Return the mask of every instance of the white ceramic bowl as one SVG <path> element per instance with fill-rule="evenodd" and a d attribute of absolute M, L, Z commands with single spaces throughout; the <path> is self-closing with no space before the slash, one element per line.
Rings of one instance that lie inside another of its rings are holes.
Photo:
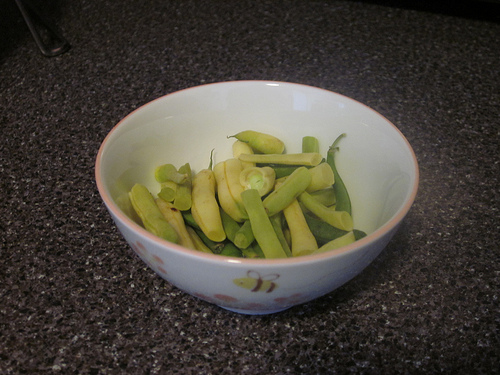
<path fill-rule="evenodd" d="M 418 185 L 418 165 L 412 148 L 397 128 L 380 114 L 360 103 L 344 96 L 325 90 L 297 84 L 260 81 L 238 81 L 205 85 L 187 89 L 164 96 L 137 109 L 117 124 L 103 142 L 96 159 L 96 182 L 103 200 L 117 226 L 134 251 L 160 276 L 183 291 L 232 311 L 249 314 L 264 314 L 277 312 L 314 299 L 331 292 L 357 275 L 377 257 L 393 236 L 414 201 Z M 308 135 L 317 137 L 320 141 L 321 152 L 325 155 L 329 145 L 342 133 L 348 134 L 341 142 L 335 163 L 351 195 L 355 228 L 368 232 L 367 237 L 337 250 L 317 255 L 277 260 L 256 260 L 225 257 L 197 252 L 155 237 L 129 218 L 130 206 L 127 193 L 134 183 L 143 183 L 154 193 L 159 189 L 154 179 L 154 168 L 160 164 L 172 163 L 178 167 L 188 161 L 195 172 L 208 166 L 210 151 L 214 149 L 215 162 L 230 158 L 233 140 L 226 137 L 248 128 L 277 136 L 285 142 L 288 152 L 300 152 L 302 137 Z"/>

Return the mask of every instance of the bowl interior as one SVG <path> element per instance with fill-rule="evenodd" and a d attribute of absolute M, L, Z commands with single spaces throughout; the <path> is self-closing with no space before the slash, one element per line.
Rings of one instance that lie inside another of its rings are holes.
<path fill-rule="evenodd" d="M 172 163 L 178 167 L 188 161 L 195 172 L 208 167 L 212 149 L 215 163 L 231 157 L 234 138 L 226 138 L 243 130 L 251 129 L 275 135 L 286 143 L 286 152 L 300 152 L 302 136 L 314 136 L 319 139 L 322 154 L 326 156 L 329 145 L 343 132 L 347 136 L 341 140 L 337 157 L 337 167 L 349 191 L 352 201 L 355 227 L 370 233 L 381 227 L 402 210 L 409 208 L 408 203 L 415 195 L 418 173 L 415 157 L 411 148 L 403 136 L 387 119 L 360 103 L 341 95 L 317 88 L 289 83 L 250 81 L 240 81 L 206 85 L 177 92 L 158 99 L 140 108 L 121 121 L 110 133 L 103 144 L 98 158 L 97 179 L 106 203 L 111 210 L 120 210 L 132 217 L 127 193 L 135 182 L 145 184 L 153 194 L 160 190 L 154 178 L 154 170 L 159 164 Z"/>

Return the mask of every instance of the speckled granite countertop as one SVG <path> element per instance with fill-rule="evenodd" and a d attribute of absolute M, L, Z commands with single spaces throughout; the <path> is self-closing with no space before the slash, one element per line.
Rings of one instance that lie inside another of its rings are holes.
<path fill-rule="evenodd" d="M 367 373 L 372 374 L 406 373 L 493 374 L 500 368 L 499 235 L 500 24 L 488 14 L 475 14 L 480 4 L 463 12 L 396 7 L 377 3 L 341 1 L 109 1 L 87 0 L 49 2 L 46 8 L 72 45 L 71 51 L 52 59 L 41 56 L 13 1 L 3 1 L 0 28 L 0 194 L 0 373 L 80 373 L 87 374 L 150 373 L 265 374 Z M 136 257 L 118 233 L 100 199 L 94 181 L 94 162 L 101 140 L 120 119 L 135 108 L 161 95 L 204 83 L 245 79 L 259 79 L 297 82 L 336 91 L 367 104 L 387 117 L 403 132 L 413 146 L 421 167 L 421 184 L 416 203 L 392 242 L 362 274 L 330 295 L 275 315 L 256 317 L 233 314 L 185 294 L 158 277 Z"/>

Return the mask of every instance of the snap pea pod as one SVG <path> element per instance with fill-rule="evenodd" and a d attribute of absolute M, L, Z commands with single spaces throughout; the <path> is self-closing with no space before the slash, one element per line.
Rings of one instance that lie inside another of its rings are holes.
<path fill-rule="evenodd" d="M 327 153 L 327 162 L 330 166 L 334 174 L 335 182 L 333 188 L 335 192 L 336 198 L 336 205 L 335 210 L 340 211 L 345 211 L 351 215 L 351 201 L 346 187 L 336 167 L 334 154 L 338 149 L 337 145 L 340 140 L 345 136 L 345 132 L 336 139 L 330 147 Z"/>
<path fill-rule="evenodd" d="M 258 191 L 254 189 L 247 189 L 240 194 L 248 214 L 249 219 L 254 235 L 266 258 L 285 258 L 287 257 L 276 234 L 265 209 Z"/>
<path fill-rule="evenodd" d="M 145 229 L 161 238 L 175 243 L 179 243 L 179 236 L 175 230 L 167 221 L 162 214 L 149 190 L 143 185 L 139 184 L 135 184 L 129 192 L 129 196 L 132 206 L 144 225 Z"/>

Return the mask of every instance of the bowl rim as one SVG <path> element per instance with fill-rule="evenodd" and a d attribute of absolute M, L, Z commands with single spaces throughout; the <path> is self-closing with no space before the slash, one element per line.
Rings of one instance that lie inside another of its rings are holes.
<path fill-rule="evenodd" d="M 419 183 L 419 166 L 414 150 L 402 132 L 389 120 L 381 114 L 365 104 L 347 96 L 330 90 L 304 84 L 281 81 L 263 80 L 230 80 L 193 86 L 163 95 L 144 104 L 133 110 L 112 127 L 100 145 L 95 162 L 95 180 L 100 195 L 105 205 L 119 220 L 141 236 L 156 244 L 158 248 L 167 251 L 174 251 L 190 257 L 196 257 L 206 261 L 224 264 L 235 263 L 246 265 L 274 266 L 288 264 L 301 264 L 321 261 L 360 249 L 380 239 L 397 227 L 407 214 L 414 202 L 418 191 Z M 317 254 L 295 257 L 272 259 L 254 259 L 223 256 L 216 254 L 210 254 L 187 248 L 163 239 L 151 233 L 126 215 L 117 205 L 108 193 L 101 176 L 101 169 L 102 157 L 106 147 L 115 132 L 126 122 L 138 112 L 142 111 L 154 103 L 183 92 L 213 86 L 236 84 L 250 84 L 254 84 L 295 86 L 324 91 L 328 93 L 337 95 L 364 107 L 375 115 L 380 117 L 398 133 L 411 155 L 415 178 L 410 194 L 402 206 L 392 218 L 379 228 L 365 237 L 350 244 L 336 249 Z"/>

